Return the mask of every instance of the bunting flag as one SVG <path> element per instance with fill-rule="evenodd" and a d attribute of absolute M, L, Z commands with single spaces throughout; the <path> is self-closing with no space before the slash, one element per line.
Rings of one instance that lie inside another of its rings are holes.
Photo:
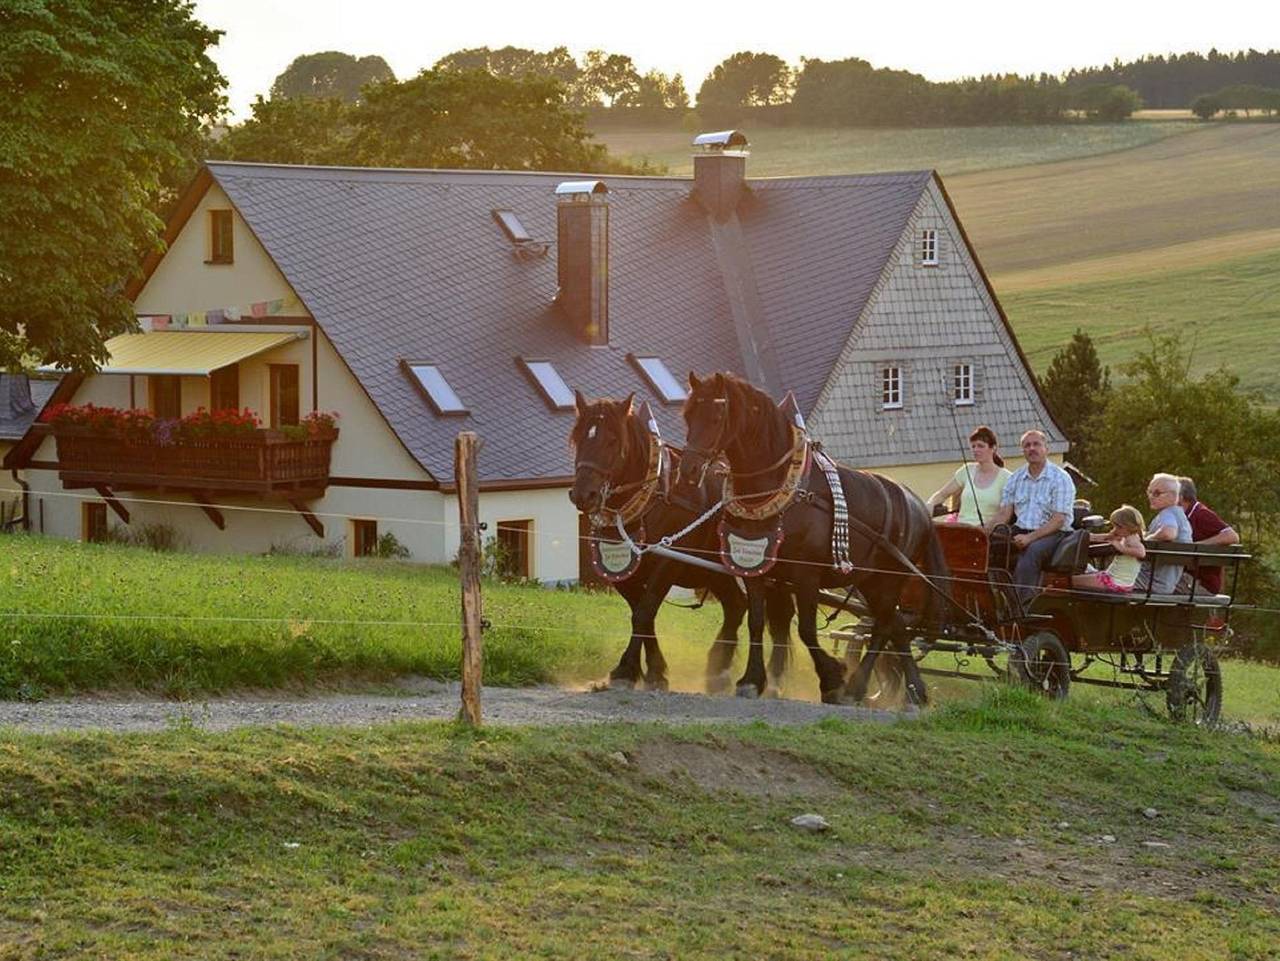
<path fill-rule="evenodd" d="M 247 316 L 258 318 L 280 316 L 287 310 L 305 312 L 300 300 L 292 293 L 286 297 L 254 302 L 245 307 L 230 306 L 203 311 L 180 312 L 169 315 L 140 315 L 138 320 L 149 322 L 151 330 L 178 329 L 216 325 L 238 321 Z"/>

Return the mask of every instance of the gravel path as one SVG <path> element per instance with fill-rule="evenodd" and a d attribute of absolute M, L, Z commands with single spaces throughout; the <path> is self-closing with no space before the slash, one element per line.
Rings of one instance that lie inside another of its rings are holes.
<path fill-rule="evenodd" d="M 39 732 L 102 730 L 117 732 L 161 731 L 181 724 L 214 731 L 250 726 L 293 725 L 367 725 L 408 720 L 450 720 L 457 716 L 460 700 L 460 685 L 424 680 L 403 681 L 394 693 L 325 695 L 301 697 L 260 694 L 195 701 L 93 697 L 51 699 L 34 703 L 0 701 L 0 727 Z M 888 723 L 904 716 L 890 712 L 781 699 L 751 700 L 694 694 L 612 690 L 593 692 L 545 686 L 529 688 L 485 688 L 482 703 L 485 723 L 499 725 L 550 725 L 571 723 L 630 722 L 690 723 L 763 721 L 775 725 L 810 723 L 831 716 Z"/>

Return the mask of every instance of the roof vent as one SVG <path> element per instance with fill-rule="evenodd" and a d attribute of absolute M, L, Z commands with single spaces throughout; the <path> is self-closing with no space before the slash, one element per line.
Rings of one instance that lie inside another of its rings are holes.
<path fill-rule="evenodd" d="M 749 141 L 745 134 L 738 130 L 727 130 L 700 134 L 693 141 L 694 147 L 701 147 L 707 152 L 719 152 L 748 147 Z"/>
<path fill-rule="evenodd" d="M 694 196 L 716 223 L 725 223 L 733 214 L 745 189 L 745 177 L 748 139 L 740 130 L 727 130 L 701 134 L 692 143 L 700 150 L 694 154 Z"/>
<path fill-rule="evenodd" d="M 557 196 L 566 197 L 576 200 L 589 200 L 593 195 L 609 193 L 608 188 L 604 181 L 594 180 L 587 181 L 571 181 L 563 182 L 556 187 L 555 192 Z"/>

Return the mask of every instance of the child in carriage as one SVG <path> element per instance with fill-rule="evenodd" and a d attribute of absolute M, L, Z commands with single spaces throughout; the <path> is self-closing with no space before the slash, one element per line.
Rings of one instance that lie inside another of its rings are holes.
<path fill-rule="evenodd" d="M 1072 577 L 1072 587 L 1116 593 L 1128 593 L 1132 591 L 1146 553 L 1142 540 L 1144 521 L 1141 513 L 1134 506 L 1124 505 L 1112 512 L 1109 519 L 1113 528 L 1110 532 L 1091 535 L 1091 540 L 1110 544 L 1116 553 L 1105 570 L 1092 569 Z"/>

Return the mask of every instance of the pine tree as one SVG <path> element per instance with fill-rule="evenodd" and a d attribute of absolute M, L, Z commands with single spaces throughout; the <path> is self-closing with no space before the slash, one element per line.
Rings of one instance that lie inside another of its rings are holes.
<path fill-rule="evenodd" d="M 1103 412 L 1111 391 L 1109 369 L 1102 366 L 1092 339 L 1079 327 L 1070 341 L 1053 357 L 1042 385 L 1051 412 L 1071 443 L 1070 457 L 1081 469 L 1089 470 L 1089 436 L 1092 420 Z"/>

